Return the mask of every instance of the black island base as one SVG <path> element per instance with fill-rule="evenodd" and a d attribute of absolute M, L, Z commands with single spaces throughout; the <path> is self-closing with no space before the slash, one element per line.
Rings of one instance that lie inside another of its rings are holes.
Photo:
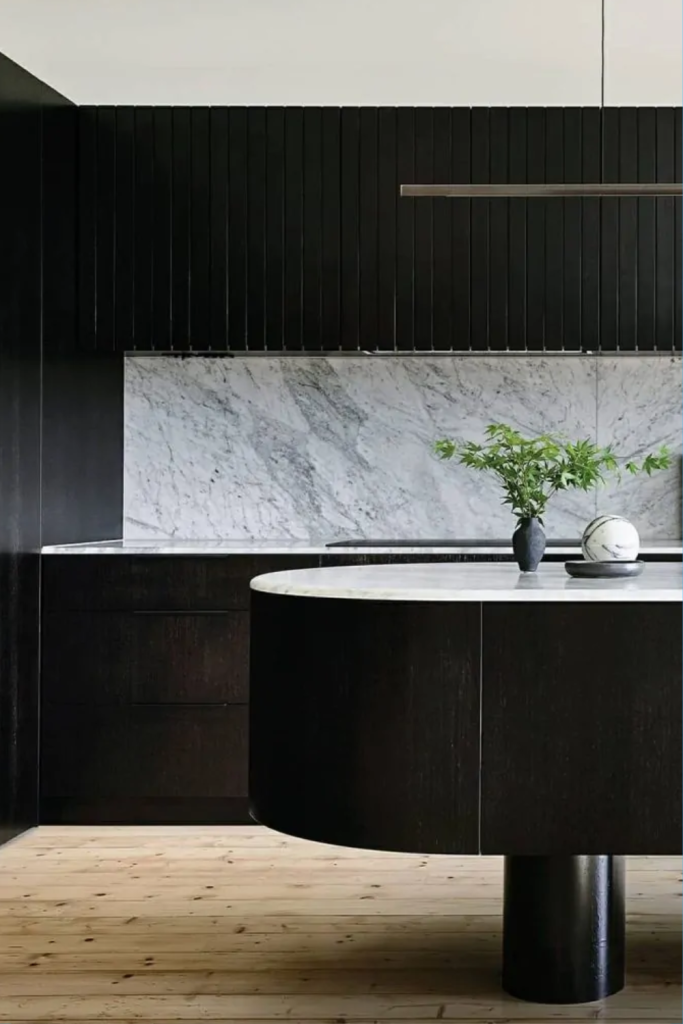
<path fill-rule="evenodd" d="M 328 567 L 264 576 L 252 582 L 250 666 L 250 797 L 252 813 L 263 825 L 313 841 L 378 851 L 505 857 L 502 986 L 509 995 L 531 1003 L 572 1005 L 602 1000 L 622 990 L 625 979 L 624 855 L 680 855 L 681 846 L 681 657 L 681 567 L 650 564 L 643 575 L 631 580 L 571 580 L 561 566 L 547 565 L 532 582 L 507 565 L 443 564 Z M 548 1009 L 538 1020 L 558 1017 Z"/>

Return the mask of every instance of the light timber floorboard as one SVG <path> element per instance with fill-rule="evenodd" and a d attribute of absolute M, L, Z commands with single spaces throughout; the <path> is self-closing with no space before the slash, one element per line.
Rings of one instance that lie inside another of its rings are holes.
<path fill-rule="evenodd" d="M 628 982 L 625 991 L 602 1003 L 563 1007 L 536 1006 L 505 997 L 499 986 L 502 895 L 502 858 L 432 857 L 348 850 L 303 842 L 254 826 L 235 827 L 39 828 L 0 851 L 0 1024 L 62 1021 L 83 1024 L 137 1022 L 298 1022 L 316 1024 L 453 1021 L 463 1024 L 565 1024 L 601 1020 L 617 1024 L 681 1021 L 681 858 L 628 858 Z"/>

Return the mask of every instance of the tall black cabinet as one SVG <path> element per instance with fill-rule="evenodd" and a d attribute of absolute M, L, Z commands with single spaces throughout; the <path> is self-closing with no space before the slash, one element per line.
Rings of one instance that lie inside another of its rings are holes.
<path fill-rule="evenodd" d="M 63 97 L 0 54 L 0 222 L 3 232 L 0 252 L 0 843 L 38 822 L 39 606 L 41 523 L 41 367 L 43 314 L 42 291 L 42 220 L 43 210 L 42 153 L 46 119 L 69 104 Z"/>

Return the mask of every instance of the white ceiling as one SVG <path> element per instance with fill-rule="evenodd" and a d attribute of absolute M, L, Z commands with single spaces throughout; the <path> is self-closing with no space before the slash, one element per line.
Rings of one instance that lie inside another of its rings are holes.
<path fill-rule="evenodd" d="M 78 103 L 150 104 L 485 105 L 592 104 L 599 100 L 600 0 L 0 0 L 0 50 Z"/>
<path fill-rule="evenodd" d="M 474 105 L 597 105 L 600 100 L 600 66 L 601 0 L 0 0 L 0 50 L 79 104 Z M 683 0 L 606 0 L 606 103 L 617 105 L 661 105 L 681 103 Z"/>

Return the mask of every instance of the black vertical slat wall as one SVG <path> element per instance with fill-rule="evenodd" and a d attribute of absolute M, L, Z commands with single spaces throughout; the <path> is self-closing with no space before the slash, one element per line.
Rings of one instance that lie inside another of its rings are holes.
<path fill-rule="evenodd" d="M 660 181 L 681 181 L 681 108 L 494 108 L 80 108 L 79 109 L 79 346 L 85 351 L 543 351 L 669 352 L 681 349 L 681 199 L 668 198 L 512 200 L 399 199 L 400 183 Z"/>

